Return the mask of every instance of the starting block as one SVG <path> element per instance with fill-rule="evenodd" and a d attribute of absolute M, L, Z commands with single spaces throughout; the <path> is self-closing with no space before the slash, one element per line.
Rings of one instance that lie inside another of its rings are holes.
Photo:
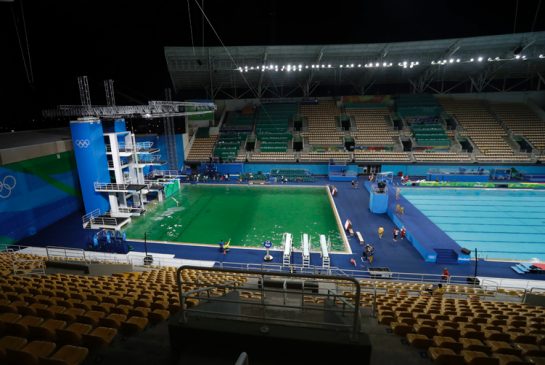
<path fill-rule="evenodd" d="M 356 233 L 356 237 L 358 240 L 360 245 L 363 245 L 365 242 L 360 232 L 358 230 Z"/>

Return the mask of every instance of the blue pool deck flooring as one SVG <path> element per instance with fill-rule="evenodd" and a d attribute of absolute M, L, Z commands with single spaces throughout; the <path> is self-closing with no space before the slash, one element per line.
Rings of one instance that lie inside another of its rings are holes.
<path fill-rule="evenodd" d="M 458 265 L 442 265 L 424 262 L 420 255 L 407 240 L 393 241 L 393 231 L 394 225 L 387 214 L 374 214 L 369 211 L 369 194 L 364 187 L 365 178 L 359 177 L 359 188 L 353 189 L 350 182 L 330 182 L 325 178 L 318 179 L 314 184 L 319 185 L 333 184 L 338 188 L 338 195 L 334 198 L 342 223 L 348 218 L 353 222 L 354 231 L 360 231 L 366 242 L 374 244 L 375 250 L 374 267 L 386 267 L 395 272 L 441 274 L 443 267 L 448 267 L 451 275 L 464 276 L 474 276 L 474 263 Z M 81 225 L 81 212 L 69 216 L 44 229 L 35 235 L 22 240 L 17 244 L 31 246 L 62 246 L 78 248 L 85 248 L 93 235 L 93 231 L 83 229 Z M 219 262 L 256 263 L 263 263 L 264 250 L 232 248 L 226 255 L 220 253 L 217 247 L 148 243 L 147 247 L 150 252 L 175 254 L 176 258 L 199 260 L 211 260 Z M 478 261 L 478 276 L 545 280 L 545 275 L 518 275 L 510 267 L 514 263 L 508 262 Z M 331 265 L 345 269 L 353 269 L 349 258 L 355 258 L 361 271 L 369 267 L 360 260 L 363 247 L 353 238 L 348 239 L 353 254 L 331 254 Z M 421 235 L 438 235 L 435 224 L 422 224 L 418 218 L 412 218 Z M 282 263 L 280 243 L 274 242 L 275 246 L 271 252 L 274 263 Z M 311 264 L 319 266 L 322 262 L 318 252 L 311 254 Z M 144 244 L 140 242 L 128 242 L 137 251 L 144 252 Z M 293 264 L 301 264 L 301 252 L 293 252 Z M 407 207 L 405 212 L 408 231 L 409 223 L 413 213 Z M 385 231 L 383 238 L 379 240 L 377 231 L 379 226 L 384 227 Z M 296 249 L 300 242 L 294 242 Z"/>

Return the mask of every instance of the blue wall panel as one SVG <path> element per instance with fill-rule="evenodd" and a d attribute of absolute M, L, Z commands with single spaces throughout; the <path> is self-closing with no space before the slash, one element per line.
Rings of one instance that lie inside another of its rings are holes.
<path fill-rule="evenodd" d="M 81 209 L 82 205 L 79 193 L 79 186 L 74 158 L 72 152 L 67 152 L 59 154 L 47 156 L 6 165 L 0 167 L 0 212 L 0 245 L 10 243 L 35 233 L 41 229 L 70 214 Z"/>
<path fill-rule="evenodd" d="M 86 214 L 98 208 L 102 212 L 109 212 L 109 203 L 106 194 L 94 191 L 94 182 L 105 183 L 110 183 L 110 175 L 108 170 L 108 166 L 102 126 L 101 121 L 94 121 L 73 121 L 70 123 L 75 156 L 77 164 L 81 190 L 83 198 Z"/>

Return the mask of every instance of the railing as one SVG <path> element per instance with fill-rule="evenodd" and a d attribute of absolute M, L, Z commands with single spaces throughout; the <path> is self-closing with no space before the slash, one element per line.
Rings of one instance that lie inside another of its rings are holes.
<path fill-rule="evenodd" d="M 176 170 L 154 170 L 151 172 L 151 176 L 154 177 L 158 177 L 156 176 L 163 177 L 172 178 L 177 177 L 181 175 L 180 171 Z"/>
<path fill-rule="evenodd" d="M 105 183 L 95 182 L 94 185 L 95 191 L 103 191 L 122 190 L 127 190 L 128 184 L 123 184 Z"/>
<path fill-rule="evenodd" d="M 147 157 L 141 157 L 137 160 L 139 164 L 154 163 L 162 162 L 161 157 L 161 155 L 157 155 L 156 154 L 152 155 L 144 155 Z"/>
<path fill-rule="evenodd" d="M 349 277 L 341 278 L 335 276 L 306 274 L 274 273 L 259 271 L 250 272 L 242 270 L 236 270 L 213 268 L 206 268 L 191 266 L 182 266 L 177 271 L 177 282 L 181 306 L 180 314 L 183 321 L 187 321 L 189 315 L 199 313 L 204 315 L 208 314 L 241 320 L 257 320 L 261 322 L 281 323 L 285 325 L 319 327 L 347 333 L 352 340 L 356 340 L 359 334 L 360 322 L 359 310 L 360 306 L 360 286 L 357 280 Z M 236 313 L 216 312 L 201 310 L 199 306 L 184 308 L 193 298 L 203 302 L 243 304 L 247 308 L 252 308 L 248 312 L 242 311 Z M 304 311 L 308 313 L 319 313 L 315 316 L 301 316 L 297 319 L 291 318 L 282 318 L 276 315 L 269 317 L 269 313 L 273 313 L 278 308 Z M 223 276 L 236 278 L 231 284 L 229 281 L 212 284 L 206 280 L 206 275 L 213 272 L 218 279 Z M 236 290 L 241 294 L 251 294 L 248 300 L 226 298 L 223 294 Z M 349 287 L 355 295 L 346 297 L 329 288 L 337 288 L 338 286 Z M 334 319 L 326 323 L 324 312 L 331 312 L 343 317 L 349 316 L 345 322 Z M 323 305 L 307 305 L 305 299 L 309 299 L 315 304 L 322 303 Z M 255 300 L 251 300 L 253 294 L 257 295 Z M 331 304 L 329 308 L 324 304 L 328 302 Z M 267 283 L 276 284 L 271 288 Z M 338 301 L 343 304 L 340 308 Z"/>
<path fill-rule="evenodd" d="M 101 215 L 100 210 L 98 209 L 96 209 L 82 216 L 82 221 L 84 229 L 92 219 Z"/>

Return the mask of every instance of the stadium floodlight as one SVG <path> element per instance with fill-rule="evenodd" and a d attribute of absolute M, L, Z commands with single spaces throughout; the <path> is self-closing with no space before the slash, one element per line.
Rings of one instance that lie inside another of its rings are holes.
<path fill-rule="evenodd" d="M 457 60 L 456 58 L 456 62 L 459 63 L 460 61 L 459 57 Z"/>
<path fill-rule="evenodd" d="M 360 68 L 361 68 L 361 64 L 358 64 L 357 67 Z"/>
<path fill-rule="evenodd" d="M 483 61 L 483 57 L 481 56 L 477 58 L 478 63 L 479 62 L 482 62 Z"/>
<path fill-rule="evenodd" d="M 472 58 L 468 61 L 470 62 L 474 62 L 474 58 Z"/>
<path fill-rule="evenodd" d="M 326 67 L 325 64 L 322 64 L 322 68 L 325 68 Z"/>
<path fill-rule="evenodd" d="M 375 65 L 377 67 L 381 66 L 380 65 L 380 63 L 376 62 Z"/>
<path fill-rule="evenodd" d="M 343 68 L 343 67 L 342 63 L 339 67 L 342 68 Z"/>
<path fill-rule="evenodd" d="M 449 61 L 449 63 L 453 63 L 454 61 L 454 60 L 452 57 Z"/>
<path fill-rule="evenodd" d="M 329 64 L 328 63 L 327 68 L 331 68 L 331 64 Z"/>

